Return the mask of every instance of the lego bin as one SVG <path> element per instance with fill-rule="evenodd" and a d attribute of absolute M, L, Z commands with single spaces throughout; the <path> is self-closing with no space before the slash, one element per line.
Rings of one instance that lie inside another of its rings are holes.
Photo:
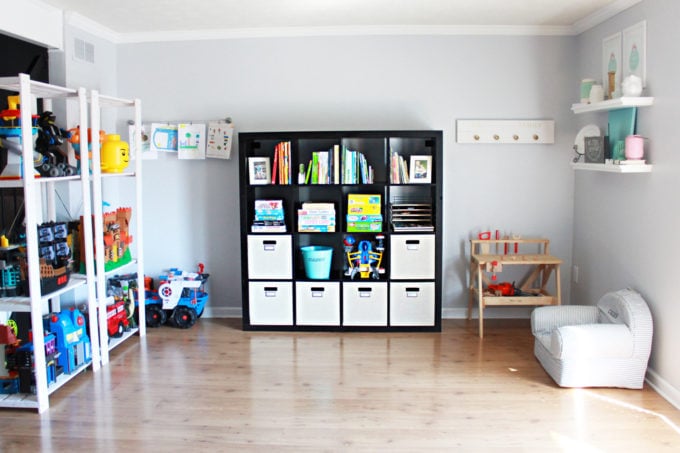
<path fill-rule="evenodd" d="M 324 246 L 305 246 L 301 248 L 304 266 L 306 274 L 309 279 L 314 279 L 318 280 L 329 279 L 332 261 L 332 247 Z"/>

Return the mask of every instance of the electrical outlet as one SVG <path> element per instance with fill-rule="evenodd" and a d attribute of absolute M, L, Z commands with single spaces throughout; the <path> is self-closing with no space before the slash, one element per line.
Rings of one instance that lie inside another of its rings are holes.
<path fill-rule="evenodd" d="M 577 265 L 573 265 L 572 268 L 572 279 L 573 283 L 578 283 L 579 279 L 579 268 Z"/>

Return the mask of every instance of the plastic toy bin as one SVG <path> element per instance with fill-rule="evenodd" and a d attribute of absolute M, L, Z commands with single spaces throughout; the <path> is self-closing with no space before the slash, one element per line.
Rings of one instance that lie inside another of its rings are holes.
<path fill-rule="evenodd" d="M 318 280 L 325 279 L 329 279 L 332 261 L 332 247 L 326 246 L 303 246 L 301 249 L 305 271 L 308 278 Z"/>

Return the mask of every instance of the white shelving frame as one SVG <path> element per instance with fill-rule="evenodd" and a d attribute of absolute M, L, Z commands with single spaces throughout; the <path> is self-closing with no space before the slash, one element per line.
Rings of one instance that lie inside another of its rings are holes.
<path fill-rule="evenodd" d="M 110 178 L 127 178 L 135 185 L 135 204 L 132 214 L 136 227 L 135 240 L 136 255 L 131 262 L 112 271 L 107 272 L 99 271 L 104 269 L 104 258 L 103 253 L 97 253 L 95 257 L 97 273 L 96 278 L 96 291 L 98 299 L 99 313 L 99 334 L 102 366 L 109 363 L 109 352 L 137 332 L 141 338 L 146 335 L 144 280 L 142 201 L 142 186 L 141 127 L 137 127 L 134 137 L 134 147 L 137 151 L 134 162 L 134 170 L 120 173 L 101 173 L 100 145 L 98 140 L 93 140 L 92 147 L 92 179 L 94 226 L 94 242 L 103 250 L 103 187 L 104 181 Z M 123 273 L 132 268 L 137 275 L 138 290 L 137 294 L 138 316 L 138 326 L 125 333 L 122 337 L 109 339 L 107 324 L 107 314 L 106 310 L 107 298 L 106 287 L 107 279 L 114 275 Z M 92 137 L 98 137 L 101 129 L 101 113 L 103 108 L 134 108 L 134 125 L 141 125 L 141 101 L 137 99 L 124 99 L 100 94 L 97 90 L 91 90 L 89 96 Z"/>
<path fill-rule="evenodd" d="M 654 97 L 619 97 L 621 98 L 612 99 L 590 104 L 573 104 L 571 108 L 574 114 L 579 114 L 593 112 L 614 110 L 631 107 L 642 107 L 654 105 Z M 623 165 L 607 162 L 603 164 L 578 162 L 570 164 L 574 170 L 594 171 L 616 173 L 651 173 L 653 166 L 649 164 L 623 164 Z"/>
<path fill-rule="evenodd" d="M 0 311 L 19 312 L 30 312 L 36 386 L 36 394 L 20 394 L 0 395 L 0 407 L 33 408 L 41 413 L 49 408 L 49 395 L 89 366 L 96 372 L 100 367 L 99 335 L 97 329 L 97 310 L 93 266 L 88 266 L 85 276 L 74 274 L 66 286 L 50 294 L 41 294 L 37 226 L 45 221 L 56 221 L 55 198 L 55 184 L 71 181 L 80 181 L 83 200 L 83 218 L 91 217 L 89 179 L 87 174 L 60 178 L 35 178 L 33 160 L 32 116 L 33 98 L 43 99 L 44 110 L 52 110 L 52 99 L 76 99 L 79 105 L 80 149 L 81 168 L 88 168 L 87 135 L 87 99 L 84 87 L 76 90 L 31 80 L 26 73 L 17 76 L 0 78 L 0 88 L 19 93 L 21 109 L 22 169 L 24 177 L 21 181 L 6 181 L 0 187 L 23 187 L 24 195 L 28 273 L 30 297 L 20 297 L 0 298 Z M 87 301 L 88 321 L 90 325 L 91 362 L 80 367 L 73 373 L 60 375 L 53 384 L 47 385 L 47 379 L 43 321 L 43 314 L 51 310 L 56 311 L 60 310 L 59 296 L 83 285 L 87 286 Z M 93 259 L 92 227 L 90 223 L 84 221 L 83 230 L 85 261 L 91 263 Z M 43 219 L 43 208 L 47 213 Z M 46 195 L 43 201 L 42 189 Z"/>

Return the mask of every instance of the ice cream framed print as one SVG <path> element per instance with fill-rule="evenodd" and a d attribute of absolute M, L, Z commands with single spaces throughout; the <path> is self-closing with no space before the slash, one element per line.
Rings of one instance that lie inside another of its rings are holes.
<path fill-rule="evenodd" d="M 622 65 L 621 59 L 622 43 L 622 34 L 619 32 L 603 39 L 602 50 L 602 69 L 603 73 L 602 78 L 606 99 L 613 99 L 620 96 L 620 92 L 619 88 L 621 83 Z"/>
<path fill-rule="evenodd" d="M 642 86 L 646 87 L 646 21 L 642 21 L 622 31 L 622 52 L 623 74 L 624 78 L 630 75 L 635 75 L 642 80 Z"/>

